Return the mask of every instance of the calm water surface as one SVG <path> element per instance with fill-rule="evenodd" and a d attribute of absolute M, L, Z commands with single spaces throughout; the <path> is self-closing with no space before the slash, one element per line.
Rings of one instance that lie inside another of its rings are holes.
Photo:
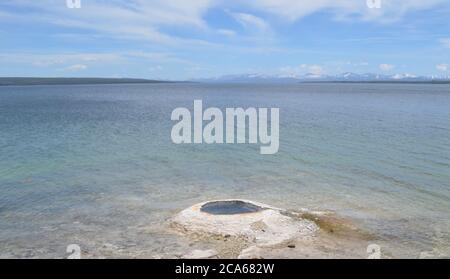
<path fill-rule="evenodd" d="M 0 87 L 0 257 L 66 257 L 66 246 L 73 243 L 79 244 L 85 253 L 97 257 L 138 257 L 169 256 L 189 250 L 190 242 L 167 232 L 162 224 L 172 215 L 194 203 L 210 199 L 229 198 L 245 198 L 289 209 L 306 208 L 335 211 L 340 215 L 352 218 L 362 227 L 375 234 L 385 253 L 392 257 L 418 257 L 421 252 L 432 251 L 436 255 L 450 257 L 450 85 L 311 84 L 297 85 L 254 85 L 152 84 L 146 85 L 115 85 Z M 259 145 L 173 145 L 170 138 L 172 109 L 180 106 L 192 108 L 194 99 L 202 99 L 204 107 L 280 107 L 280 152 L 271 156 L 259 155 Z"/>

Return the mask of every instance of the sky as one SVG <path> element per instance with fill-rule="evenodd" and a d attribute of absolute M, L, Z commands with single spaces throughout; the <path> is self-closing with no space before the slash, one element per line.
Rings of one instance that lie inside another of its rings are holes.
<path fill-rule="evenodd" d="M 254 73 L 290 77 L 294 77 L 309 73 L 317 75 L 332 75 L 346 72 L 435 76 L 450 75 L 450 0 L 444 0 L 222 0 L 38 0 L 0 0 L 0 76 L 67 77 L 123 77 L 177 80 L 214 77 L 225 75 Z"/>

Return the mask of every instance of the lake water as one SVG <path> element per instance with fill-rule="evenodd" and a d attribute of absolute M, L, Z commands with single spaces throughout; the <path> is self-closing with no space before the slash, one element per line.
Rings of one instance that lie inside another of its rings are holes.
<path fill-rule="evenodd" d="M 376 235 L 376 242 L 387 256 L 417 258 L 421 252 L 432 251 L 433 255 L 450 257 L 450 85 L 338 84 L 257 85 L 207 84 L 148 84 L 144 85 L 103 85 L 0 87 L 0 257 L 67 257 L 66 246 L 73 243 L 80 245 L 84 254 L 96 257 L 169 257 L 189 250 L 191 245 L 187 239 L 167 232 L 164 228 L 165 221 L 179 211 L 197 202 L 223 198 L 245 198 L 288 209 L 307 208 L 321 210 L 332 210 L 355 221 L 358 225 Z M 170 119 L 172 110 L 179 106 L 192 109 L 194 99 L 202 99 L 204 107 L 280 107 L 280 149 L 276 155 L 260 155 L 258 145 L 174 145 L 170 136 L 173 123 Z"/>

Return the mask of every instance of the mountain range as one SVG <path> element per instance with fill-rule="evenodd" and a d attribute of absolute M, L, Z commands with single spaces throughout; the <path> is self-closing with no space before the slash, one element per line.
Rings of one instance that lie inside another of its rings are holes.
<path fill-rule="evenodd" d="M 224 83 L 228 82 L 241 83 L 296 83 L 303 82 L 307 83 L 314 82 L 347 82 L 388 83 L 450 83 L 450 76 L 419 76 L 408 74 L 402 74 L 388 75 L 369 73 L 361 74 L 349 72 L 335 75 L 326 75 L 310 73 L 302 75 L 291 76 L 279 75 L 255 74 L 229 75 L 212 78 L 196 79 L 191 81 L 201 82 Z"/>

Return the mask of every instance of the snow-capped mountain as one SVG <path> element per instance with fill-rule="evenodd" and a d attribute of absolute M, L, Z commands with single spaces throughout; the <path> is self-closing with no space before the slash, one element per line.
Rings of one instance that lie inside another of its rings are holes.
<path fill-rule="evenodd" d="M 406 73 L 402 74 L 387 75 L 371 73 L 367 73 L 361 74 L 349 72 L 335 75 L 324 75 L 313 73 L 308 73 L 303 75 L 293 76 L 274 75 L 262 74 L 256 74 L 228 75 L 214 78 L 200 79 L 192 80 L 199 82 L 207 82 L 220 83 L 224 82 L 243 83 L 288 83 L 311 82 L 388 82 L 450 82 L 450 77 L 437 77 L 433 76 L 429 77 L 423 76 L 418 76 Z"/>

